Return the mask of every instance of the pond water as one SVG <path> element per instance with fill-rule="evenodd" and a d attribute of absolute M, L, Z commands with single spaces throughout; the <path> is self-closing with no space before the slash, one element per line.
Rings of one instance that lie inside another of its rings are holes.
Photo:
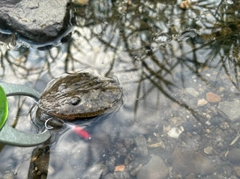
<path fill-rule="evenodd" d="M 93 118 L 74 121 L 73 123 L 82 127 L 91 134 L 91 140 L 86 140 L 77 135 L 69 128 L 64 127 L 53 131 L 51 141 L 43 145 L 24 148 L 1 144 L 0 162 L 0 178 L 69 178 L 94 179 L 98 178 L 109 179 L 115 178 L 152 179 L 183 178 L 191 179 L 198 178 L 240 178 L 240 150 L 239 129 L 240 125 L 239 68 L 240 57 L 239 48 L 239 2 L 234 0 L 183 1 L 137 0 L 92 0 L 86 5 L 75 4 L 73 8 L 74 24 L 71 37 L 69 41 L 51 49 L 40 50 L 29 47 L 14 47 L 4 43 L 0 46 L 1 54 L 1 81 L 22 84 L 42 92 L 50 80 L 68 72 L 90 69 L 96 70 L 101 76 L 115 76 L 119 81 L 123 90 L 123 104 L 116 111 Z M 38 132 L 32 121 L 32 108 L 35 102 L 29 98 L 17 97 L 12 97 L 8 100 L 10 109 L 8 123 L 23 131 Z"/>

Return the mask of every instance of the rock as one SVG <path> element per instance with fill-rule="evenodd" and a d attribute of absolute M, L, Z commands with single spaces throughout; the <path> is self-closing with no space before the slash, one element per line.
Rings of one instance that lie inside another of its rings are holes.
<path fill-rule="evenodd" d="M 195 174 L 191 173 L 187 176 L 186 175 L 186 179 L 196 179 L 196 178 Z"/>
<path fill-rule="evenodd" d="M 49 173 L 48 171 L 48 176 L 45 178 L 65 178 L 63 179 L 72 178 L 78 178 L 75 176 L 75 172 L 74 167 L 72 167 L 69 163 L 65 161 L 63 162 L 63 160 L 62 159 L 58 158 L 56 162 L 58 162 L 58 166 L 59 164 L 59 160 L 62 160 L 62 161 L 61 161 L 62 165 L 61 167 L 56 169 L 54 173 L 50 174 Z M 50 163 L 51 165 L 51 161 L 50 159 Z M 54 166 L 57 164 L 53 165 Z"/>
<path fill-rule="evenodd" d="M 193 88 L 189 88 L 191 87 L 185 89 L 187 93 L 194 97 L 197 97 L 199 94 L 200 93 Z"/>
<path fill-rule="evenodd" d="M 202 154 L 191 149 L 183 148 L 185 149 L 176 148 L 172 154 L 172 160 L 173 162 L 172 166 L 174 171 L 180 173 L 184 176 L 185 176 L 191 173 L 204 175 L 208 175 L 212 174 L 215 170 L 214 166 L 212 164 L 209 159 L 203 156 Z"/>
<path fill-rule="evenodd" d="M 182 128 L 178 128 L 174 127 L 168 132 L 168 136 L 174 138 L 178 138 L 181 133 L 184 131 L 180 129 Z"/>
<path fill-rule="evenodd" d="M 113 173 L 109 173 L 102 178 L 104 179 L 116 179 L 116 178 Z"/>
<path fill-rule="evenodd" d="M 108 157 L 108 158 L 105 163 L 105 164 L 111 172 L 113 170 L 115 169 L 115 165 L 116 159 L 114 156 L 112 156 Z"/>
<path fill-rule="evenodd" d="M 156 156 L 152 156 L 152 158 L 147 165 L 143 166 L 139 171 L 137 175 L 137 179 L 165 179 L 168 175 L 168 168 L 165 163 L 160 157 Z"/>
<path fill-rule="evenodd" d="M 225 121 L 225 119 L 220 116 L 216 116 L 218 117 L 213 117 L 209 120 L 211 124 L 212 125 L 216 126 L 221 124 L 221 123 Z"/>
<path fill-rule="evenodd" d="M 208 92 L 207 94 L 206 92 L 206 100 L 211 103 L 219 103 L 221 101 L 221 97 L 218 95 L 212 92 Z"/>
<path fill-rule="evenodd" d="M 218 108 L 217 107 L 219 113 L 225 118 L 229 119 L 232 122 L 240 118 L 240 110 L 239 112 L 240 106 L 240 101 L 238 100 L 234 100 L 236 101 L 221 102 L 219 103 Z"/>
<path fill-rule="evenodd" d="M 197 106 L 201 107 L 202 106 L 206 105 L 208 103 L 207 100 L 203 99 L 199 99 L 197 103 Z"/>
<path fill-rule="evenodd" d="M 65 161 L 57 155 L 54 153 L 48 153 L 44 155 L 42 155 L 38 158 L 36 160 L 34 163 L 35 165 L 35 170 L 38 169 L 38 171 L 33 172 L 37 174 L 37 175 L 41 175 L 41 178 L 43 178 L 46 176 L 49 178 L 76 178 L 76 177 L 69 163 Z M 29 178 L 33 178 L 36 176 L 31 177 L 31 175 L 27 177 Z"/>
<path fill-rule="evenodd" d="M 13 33 L 17 33 L 21 37 L 28 40 L 38 43 L 43 43 L 55 40 L 56 38 L 61 36 L 65 33 L 68 28 L 69 21 L 70 17 L 70 12 L 69 14 L 68 6 L 69 0 L 56 0 L 52 1 L 46 0 L 31 0 L 33 1 L 25 0 L 0 0 L 0 29 L 6 31 L 10 31 Z"/>
<path fill-rule="evenodd" d="M 219 126 L 220 128 L 224 130 L 229 129 L 229 124 L 226 122 L 222 122 Z"/>
<path fill-rule="evenodd" d="M 209 146 L 204 148 L 204 153 L 209 155 L 213 153 L 214 150 L 213 147 Z"/>
<path fill-rule="evenodd" d="M 144 136 L 142 135 L 140 135 L 135 138 L 135 142 L 137 147 L 137 152 L 138 154 L 143 156 L 147 156 L 148 154 L 147 142 Z"/>
<path fill-rule="evenodd" d="M 140 164 L 140 165 L 130 171 L 130 175 L 132 176 L 136 176 L 139 171 L 142 167 L 142 164 Z"/>
<path fill-rule="evenodd" d="M 177 127 L 181 126 L 182 122 L 183 124 L 183 119 L 179 117 L 173 117 L 169 119 L 169 123 L 167 123 L 171 126 L 173 126 Z"/>
<path fill-rule="evenodd" d="M 158 141 L 160 142 L 149 144 L 148 147 L 151 148 L 158 148 L 159 147 L 165 149 L 165 145 L 163 141 Z"/>
<path fill-rule="evenodd" d="M 224 170 L 224 173 L 227 178 L 231 178 L 232 172 L 233 174 L 233 169 L 232 165 L 225 165 L 227 166 L 220 167 L 223 172 Z"/>
<path fill-rule="evenodd" d="M 130 179 L 130 177 L 129 172 L 125 171 L 121 171 L 123 172 L 114 172 L 114 177 L 115 175 L 116 179 Z"/>
<path fill-rule="evenodd" d="M 93 157 L 95 158 L 93 159 L 97 161 L 102 157 L 102 153 L 103 154 L 110 149 L 111 146 L 110 142 L 109 135 L 108 135 L 105 133 L 100 133 L 96 134 L 92 133 L 92 138 L 90 142 L 90 146 L 91 145 L 93 149 L 92 149 L 94 153 Z"/>
<path fill-rule="evenodd" d="M 234 148 L 230 150 L 227 156 L 228 161 L 233 164 L 238 165 L 240 165 L 240 148 Z"/>
<path fill-rule="evenodd" d="M 119 172 L 120 171 L 121 172 L 125 170 L 125 165 L 117 165 L 119 166 L 115 166 L 114 172 Z"/>
<path fill-rule="evenodd" d="M 184 143 L 192 148 L 197 148 L 197 144 L 190 136 L 185 133 L 182 133 L 180 136 L 180 138 Z"/>
<path fill-rule="evenodd" d="M 80 178 L 85 178 L 98 179 L 102 177 L 104 174 L 105 176 L 108 170 L 107 167 L 103 164 L 99 163 L 99 164 L 94 165 L 89 168 L 85 171 L 85 174 Z"/>
<path fill-rule="evenodd" d="M 238 177 L 240 177 L 240 167 L 238 166 L 234 166 L 234 170 Z"/>

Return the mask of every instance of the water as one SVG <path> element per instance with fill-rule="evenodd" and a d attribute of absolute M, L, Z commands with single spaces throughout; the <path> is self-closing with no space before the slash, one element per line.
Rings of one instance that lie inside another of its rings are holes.
<path fill-rule="evenodd" d="M 118 78 L 123 88 L 123 105 L 115 112 L 97 117 L 93 119 L 73 122 L 83 127 L 92 135 L 91 140 L 84 140 L 69 129 L 63 128 L 55 131 L 50 145 L 24 148 L 2 145 L 0 156 L 0 177 L 25 178 L 34 170 L 39 170 L 50 178 L 169 178 L 215 178 L 238 178 L 239 154 L 232 149 L 238 150 L 240 144 L 237 137 L 239 130 L 239 115 L 233 106 L 222 108 L 225 102 L 239 101 L 239 44 L 238 35 L 239 20 L 237 9 L 238 2 L 196 1 L 188 10 L 181 10 L 175 1 L 120 1 L 100 0 L 91 2 L 86 6 L 76 6 L 74 13 L 76 24 L 73 30 L 71 39 L 66 43 L 48 50 L 40 50 L 22 47 L 13 50 L 5 44 L 1 46 L 1 80 L 24 84 L 41 92 L 51 79 L 64 73 L 89 68 L 97 70 L 103 76 L 113 75 Z M 13 124 L 17 118 L 16 127 L 20 130 L 37 132 L 31 121 L 29 112 L 34 103 L 31 99 L 14 97 L 9 98 L 11 110 L 8 123 Z M 38 169 L 31 168 L 34 154 L 32 153 L 41 147 L 43 151 L 43 166 Z M 214 99 L 206 97 L 210 94 Z"/>

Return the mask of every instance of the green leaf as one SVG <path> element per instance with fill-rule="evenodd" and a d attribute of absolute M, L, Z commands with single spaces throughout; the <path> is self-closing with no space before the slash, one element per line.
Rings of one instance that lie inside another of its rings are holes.
<path fill-rule="evenodd" d="M 7 119 L 8 115 L 8 104 L 7 100 L 6 95 L 2 87 L 0 85 L 0 129 L 3 127 Z"/>

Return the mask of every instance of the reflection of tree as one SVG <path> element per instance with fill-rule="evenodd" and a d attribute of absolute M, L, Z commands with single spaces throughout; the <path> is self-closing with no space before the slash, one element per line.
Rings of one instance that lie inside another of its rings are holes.
<path fill-rule="evenodd" d="M 170 4 L 162 4 L 155 2 L 133 3 L 127 3 L 115 1 L 113 2 L 108 1 L 108 3 L 97 8 L 95 4 L 91 14 L 86 17 L 85 22 L 91 22 L 90 18 L 97 18 L 94 24 L 88 25 L 92 29 L 91 34 L 105 45 L 105 49 L 112 49 L 116 53 L 118 46 L 123 46 L 125 50 L 132 59 L 133 66 L 138 66 L 139 60 L 141 64 L 138 70 L 142 71 L 139 81 L 139 89 L 146 79 L 154 86 L 145 91 L 146 96 L 155 86 L 164 94 L 173 101 L 177 102 L 187 108 L 189 107 L 171 94 L 171 87 L 173 87 L 172 75 L 174 68 L 181 68 L 185 71 L 190 71 L 196 75 L 199 79 L 208 85 L 208 81 L 200 74 L 199 69 L 208 66 L 217 66 L 220 72 L 223 68 L 228 75 L 233 84 L 238 88 L 238 61 L 231 58 L 235 56 L 234 52 L 238 46 L 238 23 L 222 21 L 227 18 L 226 9 L 234 8 L 234 5 L 225 5 L 225 10 L 221 10 L 221 4 L 201 2 L 195 8 L 184 11 L 181 14 L 180 24 L 173 19 L 177 17 L 176 8 Z M 183 42 L 176 42 L 180 34 L 189 29 L 197 29 L 200 33 L 195 34 L 192 42 L 193 52 L 186 51 L 185 36 L 181 37 Z M 199 60 L 199 52 L 204 49 L 209 52 L 205 59 Z M 167 59 L 174 58 L 174 56 L 183 56 L 176 61 Z M 233 72 L 229 68 L 229 64 L 235 67 Z M 185 78 L 182 78 L 182 87 L 184 87 Z M 136 99 L 140 98 L 140 93 L 137 93 Z M 237 8 L 230 12 L 233 15 Z M 194 41 L 198 38 L 202 44 L 198 44 L 199 41 Z M 234 73 L 235 79 L 229 73 Z M 136 109 L 138 105 L 136 101 Z"/>
<path fill-rule="evenodd" d="M 238 12 L 239 2 L 233 0 L 233 4 L 228 4 L 221 2 L 218 7 L 217 11 L 215 13 L 214 17 L 216 18 L 215 21 L 210 28 L 208 27 L 211 31 L 207 33 L 203 32 L 200 36 L 205 43 L 201 45 L 195 49 L 196 53 L 200 50 L 205 49 L 209 52 L 207 55 L 207 59 L 204 63 L 207 65 L 211 65 L 213 64 L 219 68 L 219 71 L 223 70 L 228 75 L 229 79 L 236 88 L 239 89 L 239 79 L 238 75 L 239 67 L 239 52 L 238 54 L 239 48 L 239 24 L 240 24 Z"/>
<path fill-rule="evenodd" d="M 175 1 L 160 2 L 156 1 L 147 1 L 141 2 L 133 0 L 128 1 L 108 0 L 102 0 L 100 1 L 90 1 L 89 6 L 75 6 L 74 11 L 76 28 L 74 29 L 72 38 L 68 43 L 56 48 L 45 51 L 40 51 L 24 48 L 20 49 L 17 57 L 9 50 L 5 53 L 1 55 L 1 63 L 4 70 L 7 63 L 14 74 L 20 78 L 27 78 L 33 74 L 38 74 L 38 79 L 46 70 L 54 78 L 53 66 L 61 65 L 61 73 L 78 70 L 80 68 L 89 67 L 98 60 L 99 51 L 111 55 L 108 66 L 104 66 L 104 74 L 108 75 L 116 71 L 120 71 L 126 74 L 132 71 L 138 71 L 139 76 L 137 81 L 138 91 L 136 94 L 136 99 L 141 98 L 147 100 L 147 96 L 152 90 L 157 88 L 161 94 L 163 94 L 173 101 L 178 103 L 187 108 L 190 106 L 182 101 L 180 96 L 173 95 L 174 90 L 186 87 L 187 83 L 185 72 L 190 72 L 195 75 L 206 84 L 208 84 L 208 79 L 204 78 L 199 69 L 201 69 L 207 66 L 213 67 L 217 67 L 220 72 L 223 68 L 231 81 L 238 89 L 239 85 L 238 73 L 239 63 L 238 17 L 234 15 L 237 10 L 239 3 L 234 1 L 233 5 L 225 4 L 222 2 L 218 4 L 210 2 L 201 1 L 196 5 L 189 9 L 185 10 L 181 10 Z M 119 69 L 119 64 L 129 63 L 125 69 Z M 86 56 L 94 52 L 95 56 L 92 61 Z M 180 73 L 179 81 L 175 82 L 175 73 Z M 132 59 L 130 62 L 124 59 L 120 54 L 124 52 L 124 57 Z M 199 57 L 203 50 L 208 53 L 203 57 Z M 140 90 L 146 82 L 151 85 L 144 86 L 144 91 Z M 137 111 L 138 105 L 138 99 L 135 104 L 135 111 Z M 92 44 L 96 44 L 99 49 L 96 50 Z M 30 62 L 35 57 L 36 61 Z M 62 59 L 64 64 L 59 64 Z M 234 65 L 234 71 L 230 70 Z"/>
<path fill-rule="evenodd" d="M 51 73 L 52 66 L 62 53 L 60 52 L 60 48 L 56 47 L 50 50 L 44 51 L 40 51 L 23 47 L 19 47 L 18 51 L 9 49 L 3 46 L 1 49 L 0 58 L 1 56 L 2 78 L 8 76 L 13 76 L 20 80 L 24 79 L 35 84 L 35 83 L 31 77 L 32 75 L 36 79 L 38 79 L 41 75 L 43 73 L 46 71 L 52 76 Z"/>

